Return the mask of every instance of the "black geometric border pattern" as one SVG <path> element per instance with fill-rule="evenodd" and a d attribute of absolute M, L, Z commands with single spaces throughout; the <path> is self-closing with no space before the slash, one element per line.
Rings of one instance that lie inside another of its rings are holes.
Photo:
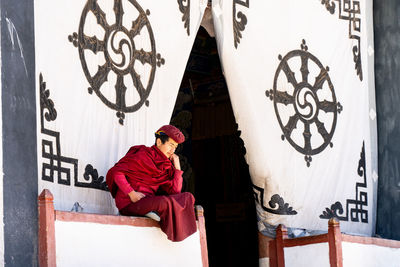
<path fill-rule="evenodd" d="M 355 64 L 355 68 L 361 82 L 363 78 L 361 59 L 361 36 L 360 38 L 361 32 L 361 18 L 359 18 L 361 12 L 360 9 L 360 1 L 352 0 L 321 0 L 321 4 L 325 5 L 326 9 L 332 14 L 334 15 L 336 6 L 334 1 L 338 2 L 339 8 L 339 19 L 346 20 L 349 22 L 349 38 L 357 41 L 357 45 L 353 47 L 353 60 Z"/>
<path fill-rule="evenodd" d="M 46 87 L 46 82 L 44 82 L 41 72 L 39 76 L 40 100 L 40 111 L 41 133 L 50 137 L 42 139 L 42 158 L 48 160 L 48 164 L 43 162 L 42 167 L 42 180 L 54 183 L 55 172 L 56 174 L 58 184 L 67 185 L 71 185 L 71 175 L 73 175 L 74 183 L 75 187 L 83 187 L 104 190 L 108 190 L 105 184 L 103 176 L 98 177 L 97 169 L 94 169 L 89 163 L 85 169 L 84 178 L 87 182 L 91 176 L 93 180 L 89 183 L 83 183 L 78 181 L 78 159 L 62 156 L 60 141 L 60 133 L 49 129 L 46 129 L 44 125 L 44 118 L 48 121 L 54 121 L 57 117 L 57 112 L 54 106 L 54 102 L 49 97 L 51 92 Z M 55 143 L 55 152 L 54 149 L 54 141 Z M 70 166 L 69 168 L 64 165 Z M 55 139 L 53 141 L 49 139 Z"/>
<path fill-rule="evenodd" d="M 187 30 L 187 35 L 190 36 L 190 0 L 177 0 L 177 4 L 178 2 L 180 12 L 183 14 L 182 19 L 182 20 L 184 23 L 184 28 L 188 29 Z M 183 4 L 186 3 L 186 5 Z"/>
<path fill-rule="evenodd" d="M 41 72 L 39 76 L 40 98 L 41 133 L 51 137 L 55 139 L 56 152 L 53 148 L 53 141 L 44 139 L 42 139 L 42 157 L 50 162 L 48 163 L 42 163 L 42 180 L 54 182 L 54 173 L 57 173 L 57 184 L 70 185 L 71 181 L 71 171 L 75 181 L 77 176 L 78 160 L 73 158 L 66 157 L 61 155 L 60 138 L 60 133 L 45 128 L 44 123 L 44 118 L 48 121 L 54 121 L 57 117 L 57 113 L 54 107 L 54 102 L 49 97 L 51 92 L 46 88 L 46 84 L 43 80 Z M 65 164 L 70 165 L 71 168 L 63 167 Z"/>
<path fill-rule="evenodd" d="M 295 215 L 298 213 L 291 207 L 290 207 L 288 203 L 285 203 L 283 198 L 277 194 L 274 194 L 271 198 L 271 199 L 268 203 L 270 207 L 265 207 L 264 204 L 264 189 L 257 186 L 253 185 L 254 192 L 254 197 L 256 201 L 256 202 L 260 204 L 264 211 L 275 214 L 280 215 Z"/>
<path fill-rule="evenodd" d="M 318 218 L 324 219 L 328 219 L 335 218 L 342 221 L 349 221 L 349 219 L 353 222 L 357 222 L 368 223 L 368 210 L 363 208 L 368 206 L 367 192 L 359 190 L 362 188 L 367 188 L 367 183 L 366 172 L 365 165 L 366 167 L 365 158 L 365 144 L 363 141 L 362 150 L 360 154 L 360 158 L 357 170 L 358 175 L 363 178 L 363 183 L 356 183 L 355 189 L 356 193 L 356 200 L 348 199 L 346 202 L 346 207 L 345 216 L 339 216 L 344 214 L 343 205 L 338 201 L 332 204 L 330 208 L 326 208 Z M 350 209 L 350 219 L 349 216 L 349 207 L 352 206 Z"/>
<path fill-rule="evenodd" d="M 234 43 L 235 48 L 237 49 L 239 42 L 240 44 L 240 40 L 242 37 L 242 33 L 245 29 L 245 27 L 247 23 L 247 19 L 246 15 L 241 12 L 242 11 L 236 12 L 236 5 L 238 4 L 247 8 L 249 8 L 249 0 L 241 1 L 243 0 L 233 0 L 233 18 L 232 16 L 233 22 Z M 241 20 L 236 20 L 239 19 Z"/>
<path fill-rule="evenodd" d="M 86 183 L 78 182 L 77 181 L 75 185 L 80 187 L 84 187 L 102 190 L 107 191 L 109 191 L 105 180 L 103 176 L 99 177 L 97 169 L 94 169 L 92 165 L 91 164 L 87 164 L 85 168 L 85 172 L 84 172 L 83 176 L 86 181 L 89 181 L 91 177 L 91 183 Z"/>

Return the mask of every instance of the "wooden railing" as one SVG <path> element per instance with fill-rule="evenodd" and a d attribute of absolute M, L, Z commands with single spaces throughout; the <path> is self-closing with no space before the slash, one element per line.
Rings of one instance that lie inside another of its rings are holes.
<path fill-rule="evenodd" d="M 55 228 L 55 221 L 78 222 L 83 222 L 116 225 L 125 225 L 139 227 L 160 227 L 158 222 L 145 217 L 133 217 L 110 215 L 106 215 L 83 213 L 59 211 L 54 209 L 53 196 L 49 190 L 44 189 L 38 198 L 39 227 L 38 231 L 39 253 L 39 266 L 44 267 L 56 267 L 56 251 Z M 196 210 L 197 224 L 200 237 L 200 242 L 202 262 L 203 267 L 208 267 L 208 256 L 204 212 L 202 206 L 195 206 Z"/>
<path fill-rule="evenodd" d="M 400 241 L 390 240 L 371 237 L 354 236 L 340 233 L 340 223 L 335 219 L 330 219 L 328 223 L 328 233 L 320 235 L 311 236 L 288 239 L 287 230 L 285 226 L 279 225 L 276 231 L 276 239 L 269 242 L 269 259 L 270 267 L 285 267 L 285 252 L 284 248 L 309 245 L 321 243 L 328 243 L 329 249 L 329 261 L 331 267 L 342 267 L 343 263 L 342 242 L 355 243 L 369 245 L 375 245 L 383 247 L 397 248 L 400 249 Z"/>

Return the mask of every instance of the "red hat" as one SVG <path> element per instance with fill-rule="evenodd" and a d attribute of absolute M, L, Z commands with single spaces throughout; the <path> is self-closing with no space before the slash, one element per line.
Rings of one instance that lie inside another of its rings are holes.
<path fill-rule="evenodd" d="M 179 144 L 184 142 L 185 140 L 185 138 L 183 134 L 179 129 L 174 126 L 170 125 L 164 125 L 154 134 L 159 135 L 167 135 Z"/>

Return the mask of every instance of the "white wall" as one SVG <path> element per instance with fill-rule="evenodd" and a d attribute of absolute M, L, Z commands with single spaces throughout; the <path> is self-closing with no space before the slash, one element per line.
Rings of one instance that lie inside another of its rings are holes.
<path fill-rule="evenodd" d="M 400 248 L 393 248 L 355 243 L 346 242 L 342 242 L 343 267 L 400 267 Z M 291 247 L 284 248 L 285 258 L 285 267 L 319 267 L 330 266 L 329 259 L 329 247 L 328 243 L 321 243 L 319 244 L 315 244 L 303 246 Z"/>
<path fill-rule="evenodd" d="M 381 267 L 400 267 L 400 248 L 397 249 L 393 248 L 384 247 L 373 245 L 369 245 L 354 243 L 344 242 L 342 243 L 343 255 L 343 267 Z"/>
<path fill-rule="evenodd" d="M 107 267 L 114 266 L 172 266 L 176 267 L 183 266 L 202 266 L 199 231 L 181 242 L 172 242 L 167 239 L 165 234 L 157 227 L 138 227 L 123 225 L 108 225 L 92 223 L 55 221 L 55 227 L 56 249 L 56 262 L 58 267 L 72 266 L 76 267 L 83 266 L 103 266 Z"/>
<path fill-rule="evenodd" d="M 317 244 L 313 244 L 309 245 L 292 247 L 288 247 L 284 248 L 285 262 L 285 267 L 330 267 L 329 258 L 329 247 L 328 243 L 319 243 Z"/>

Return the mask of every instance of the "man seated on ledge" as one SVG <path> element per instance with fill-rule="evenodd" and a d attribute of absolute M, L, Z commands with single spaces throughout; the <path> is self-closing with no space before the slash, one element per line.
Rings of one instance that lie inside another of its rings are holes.
<path fill-rule="evenodd" d="M 126 155 L 117 162 L 107 173 L 106 180 L 109 189 L 112 195 L 115 199 L 116 205 L 119 210 L 120 214 L 129 216 L 136 215 L 142 216 L 154 211 L 160 216 L 160 225 L 161 229 L 171 241 L 181 241 L 192 234 L 197 231 L 194 209 L 194 198 L 192 194 L 187 192 L 181 194 L 182 184 L 182 176 L 183 172 L 180 168 L 179 157 L 174 153 L 177 146 L 185 140 L 184 136 L 180 130 L 171 125 L 163 125 L 155 134 L 155 145 L 148 147 L 143 145 L 131 147 Z"/>

